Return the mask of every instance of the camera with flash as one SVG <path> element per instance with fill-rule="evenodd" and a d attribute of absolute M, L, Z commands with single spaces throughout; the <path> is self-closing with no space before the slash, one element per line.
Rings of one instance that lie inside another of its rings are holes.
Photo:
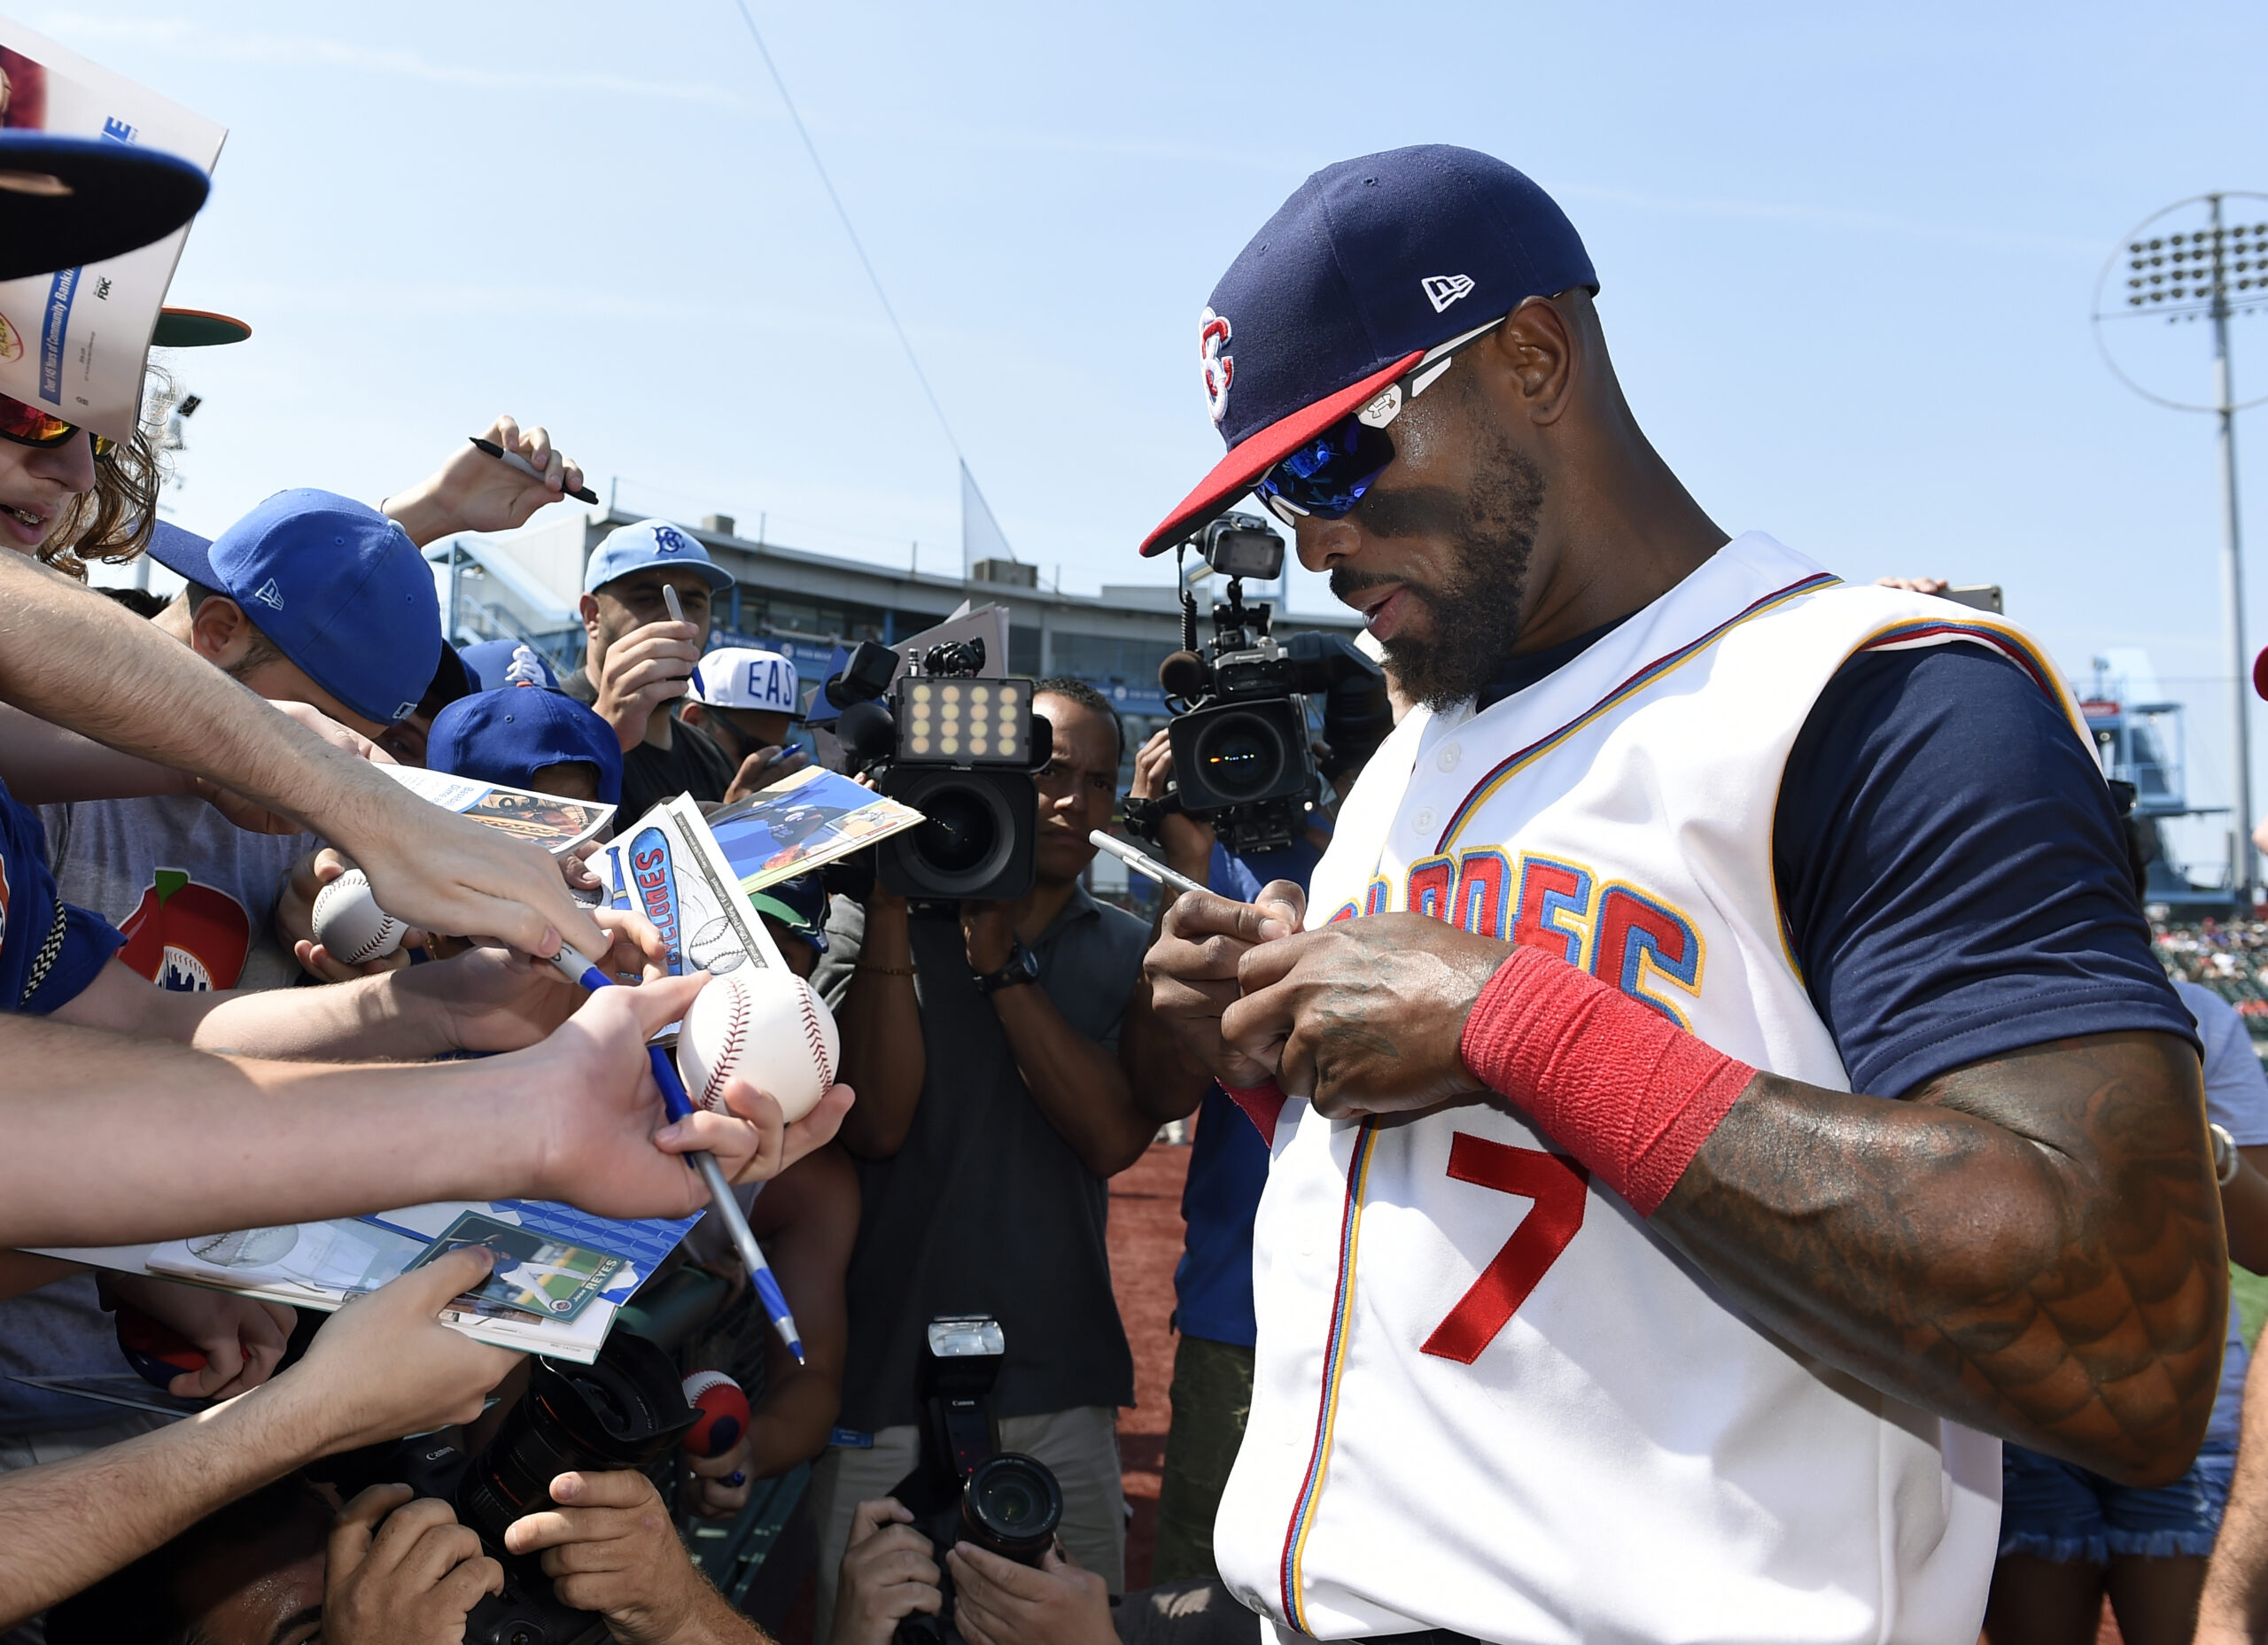
<path fill-rule="evenodd" d="M 873 641 L 863 642 L 825 688 L 828 701 L 842 710 L 836 734 L 856 770 L 872 775 L 880 792 L 924 813 L 922 825 L 881 843 L 876 867 L 883 889 L 915 901 L 1007 900 L 1021 896 L 1032 885 L 1037 810 L 1034 772 L 1052 753 L 1052 726 L 1034 713 L 1035 680 L 1022 677 L 984 678 L 985 647 L 980 639 L 940 645 L 919 656 L 901 675 L 897 653 Z"/>

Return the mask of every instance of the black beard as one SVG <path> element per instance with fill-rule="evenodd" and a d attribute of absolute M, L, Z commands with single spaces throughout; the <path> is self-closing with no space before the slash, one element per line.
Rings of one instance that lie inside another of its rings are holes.
<path fill-rule="evenodd" d="M 1478 477 L 1464 498 L 1453 500 L 1443 525 L 1455 549 L 1452 568 L 1438 586 L 1409 582 L 1402 585 L 1408 597 L 1423 601 L 1433 617 L 1433 633 L 1425 639 L 1399 635 L 1384 642 L 1386 665 L 1408 697 L 1438 712 L 1478 695 L 1511 657 L 1520 631 L 1521 604 L 1545 488 L 1544 477 L 1499 432 L 1492 430 L 1485 439 Z M 1332 592 L 1343 594 L 1376 579 L 1333 574 Z"/>

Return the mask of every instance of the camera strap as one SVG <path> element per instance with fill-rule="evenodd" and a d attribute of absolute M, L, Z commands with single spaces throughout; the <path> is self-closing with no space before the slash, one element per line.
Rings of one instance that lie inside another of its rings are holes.
<path fill-rule="evenodd" d="M 1162 848 L 1160 832 L 1164 819 L 1184 812 L 1177 788 L 1161 796 L 1154 798 L 1127 797 L 1122 803 L 1123 822 L 1128 830 L 1153 846 Z"/>

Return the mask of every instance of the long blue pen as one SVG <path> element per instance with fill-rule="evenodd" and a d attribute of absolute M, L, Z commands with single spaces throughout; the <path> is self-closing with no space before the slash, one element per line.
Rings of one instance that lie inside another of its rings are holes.
<path fill-rule="evenodd" d="M 703 1178 L 711 1195 L 713 1207 L 747 1269 L 758 1298 L 785 1344 L 799 1365 L 806 1360 L 796 1326 L 781 1291 L 718 1162 L 707 1151 L 696 1151 L 686 1156 Z M 668 1114 L 672 1121 L 682 1121 L 695 1111 L 668 1051 L 649 1044 L 647 1052 Z M 564 944 L 551 962 L 571 980 L 590 990 L 617 985 L 596 964 Z"/>

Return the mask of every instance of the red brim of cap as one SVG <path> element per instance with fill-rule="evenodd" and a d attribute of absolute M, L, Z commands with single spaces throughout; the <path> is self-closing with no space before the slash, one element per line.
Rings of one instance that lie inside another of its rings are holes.
<path fill-rule="evenodd" d="M 1414 352 L 1382 369 L 1259 431 L 1231 449 L 1162 524 L 1145 539 L 1138 552 L 1146 557 L 1168 549 L 1218 514 L 1285 456 L 1343 419 L 1412 368 L 1423 356 Z"/>
<path fill-rule="evenodd" d="M 2256 656 L 2252 672 L 2253 681 L 2256 694 L 2264 699 L 2268 699 L 2268 648 Z"/>

